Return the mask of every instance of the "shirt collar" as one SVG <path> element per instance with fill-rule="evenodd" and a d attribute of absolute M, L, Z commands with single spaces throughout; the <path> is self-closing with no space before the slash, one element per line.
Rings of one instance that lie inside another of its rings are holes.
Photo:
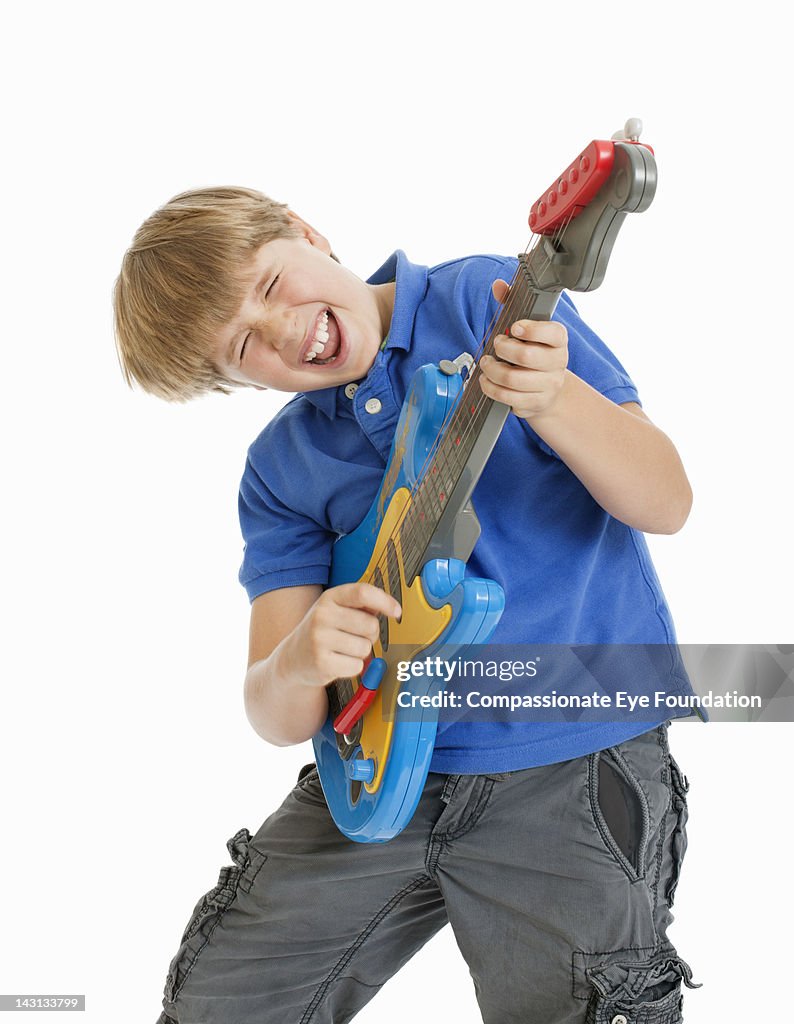
<path fill-rule="evenodd" d="M 429 268 L 411 263 L 402 250 L 396 250 L 368 280 L 367 284 L 380 284 L 396 281 L 394 309 L 384 351 L 407 350 L 411 345 L 415 314 L 426 292 Z M 344 394 L 344 385 L 301 393 L 313 406 L 332 419 L 336 417 L 338 394 Z M 384 352 L 379 352 L 375 361 L 383 358 Z"/>

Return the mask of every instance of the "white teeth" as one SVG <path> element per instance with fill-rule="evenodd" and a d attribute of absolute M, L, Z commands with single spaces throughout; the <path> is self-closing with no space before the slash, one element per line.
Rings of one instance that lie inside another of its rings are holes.
<path fill-rule="evenodd" d="M 326 310 L 318 319 L 314 337 L 308 353 L 304 361 L 308 362 L 313 360 L 323 352 L 325 346 L 329 339 L 330 335 L 328 329 L 328 311 Z"/>
<path fill-rule="evenodd" d="M 315 342 L 322 342 L 323 344 L 328 341 L 329 337 L 328 326 L 328 311 L 325 311 L 319 319 L 318 318 L 315 334 Z"/>

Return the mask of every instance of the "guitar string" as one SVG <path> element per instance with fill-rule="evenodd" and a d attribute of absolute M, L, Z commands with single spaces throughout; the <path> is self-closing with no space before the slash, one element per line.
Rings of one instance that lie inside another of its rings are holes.
<path fill-rule="evenodd" d="M 466 381 L 467 387 L 473 378 L 480 380 L 479 359 L 488 346 L 492 347 L 497 334 L 509 334 L 509 328 L 523 299 L 520 288 L 513 288 L 521 283 L 521 275 L 528 276 L 527 269 L 520 260 L 513 281 L 509 286 L 508 299 L 497 308 L 475 356 L 476 361 Z M 368 579 L 372 580 L 379 573 L 381 580 L 387 584 L 385 588 L 390 593 L 395 582 L 401 591 L 398 563 L 397 568 L 397 580 L 393 580 L 394 573 L 390 572 L 388 564 L 390 549 L 389 541 L 393 542 L 395 535 L 403 529 L 407 515 L 414 507 L 413 503 L 407 503 L 384 546 L 380 557 Z M 444 458 L 443 442 L 445 433 L 451 426 L 464 397 L 463 390 L 453 404 L 430 449 L 423 468 L 418 475 L 412 493 L 416 494 L 420 487 L 427 486 L 432 479 L 426 472 L 426 465 L 433 459 Z M 467 430 L 478 432 L 485 418 L 480 414 L 483 408 L 489 409 L 493 401 L 480 390 L 474 401 L 473 410 Z M 341 709 L 353 695 L 352 679 L 335 680 L 328 689 L 335 692 Z M 411 549 L 411 543 L 403 546 L 403 569 L 409 557 L 416 554 Z M 420 543 L 425 548 L 434 528 L 431 522 L 427 528 L 430 532 Z M 550 255 L 541 269 L 545 271 L 552 260 Z M 527 256 L 531 248 L 532 238 L 523 255 Z M 565 224 L 557 233 L 558 239 L 564 229 Z M 527 316 L 531 313 L 531 302 L 530 309 L 526 311 Z M 383 616 L 378 616 L 382 626 Z"/>
<path fill-rule="evenodd" d="M 411 506 L 410 500 L 399 516 L 383 546 L 379 558 L 363 579 L 370 583 L 378 573 L 385 585 L 383 589 L 393 597 L 395 590 L 401 590 L 398 565 L 396 581 L 387 564 L 391 545 L 402 528 L 406 515 Z M 429 450 L 424 463 L 418 474 L 410 496 L 415 496 L 420 487 L 427 486 L 430 478 L 426 471 L 429 464 L 437 455 L 444 431 L 452 417 L 457 406 L 457 401 L 448 412 Z M 475 359 L 479 359 L 487 345 L 492 333 L 496 331 L 500 319 L 507 319 L 504 312 L 509 306 L 514 305 L 517 297 L 508 293 L 513 302 L 501 303 L 493 315 L 484 336 L 475 354 Z M 334 710 L 338 713 L 353 696 L 352 679 L 345 678 L 332 681 L 327 688 L 336 694 L 340 707 Z M 403 548 L 403 564 L 406 560 L 406 548 Z M 379 623 L 383 626 L 383 615 L 378 615 Z M 520 272 L 520 267 L 514 276 L 514 283 Z M 473 414 L 472 421 L 478 417 Z"/>
<path fill-rule="evenodd" d="M 446 437 L 457 432 L 451 429 L 458 411 L 462 406 L 463 392 L 461 392 L 441 426 L 410 495 L 415 497 L 419 489 L 429 485 L 431 499 L 435 496 L 436 502 L 430 511 L 443 513 L 443 502 L 446 498 L 450 485 L 455 486 L 455 470 L 463 460 L 456 460 L 452 467 L 452 472 L 445 479 L 443 471 L 450 469 L 447 451 L 442 444 Z M 505 333 L 516 315 L 516 307 L 520 305 L 523 297 L 518 288 L 507 302 L 502 304 L 493 316 L 491 323 L 502 320 L 502 330 L 492 328 L 486 332 L 485 337 L 478 350 L 478 357 L 486 348 L 492 348 L 496 334 Z M 490 407 L 492 400 L 480 390 L 475 402 L 475 411 L 470 417 L 461 435 L 459 450 L 465 450 L 464 437 L 480 430 L 483 421 L 482 410 Z M 438 490 L 433 494 L 434 476 L 425 472 L 431 459 L 442 471 L 443 492 Z M 393 540 L 404 521 L 417 507 L 415 502 L 406 505 L 388 540 Z M 403 543 L 402 550 L 407 555 L 416 554 L 416 545 L 410 543 L 410 536 L 409 543 Z M 476 384 L 481 374 L 478 362 L 467 381 L 467 389 L 471 378 Z M 557 242 L 570 221 L 570 217 L 556 230 Z M 547 256 L 545 263 L 541 265 L 539 277 L 545 272 L 551 261 L 551 256 Z M 518 284 L 523 268 L 519 265 L 511 286 Z M 376 567 L 385 569 L 388 577 L 388 568 L 379 561 Z M 428 527 L 432 536 L 433 524 Z M 524 257 L 530 251 L 528 245 Z M 426 547 L 426 539 L 420 542 Z"/>
<path fill-rule="evenodd" d="M 467 379 L 467 387 L 470 381 L 477 382 L 482 372 L 479 366 L 479 358 L 483 351 L 489 347 L 493 348 L 492 342 L 496 334 L 503 333 L 510 334 L 507 329 L 516 315 L 516 304 L 520 305 L 522 296 L 516 293 L 515 300 L 502 305 L 495 314 L 475 357 L 476 363 Z M 462 396 L 462 392 L 439 431 L 437 442 L 447 428 L 451 426 L 451 421 L 458 410 Z M 572 213 L 556 230 L 554 238 L 555 244 L 559 244 L 560 237 L 573 217 Z M 519 283 L 522 272 L 526 274 L 526 265 L 521 263 L 521 257 L 514 279 L 514 284 Z M 540 268 L 540 272 L 536 276 L 541 277 L 551 263 L 552 256 L 548 253 L 545 261 Z M 495 400 L 490 399 L 481 392 L 478 401 L 478 407 Z M 496 319 L 500 319 L 504 322 L 502 330 L 492 331 L 492 325 Z M 529 244 L 522 255 L 525 257 L 531 252 Z M 431 455 L 435 454 L 431 448 Z"/>
<path fill-rule="evenodd" d="M 465 460 L 456 460 L 450 469 L 450 462 L 443 444 L 445 437 L 455 432 L 450 429 L 462 402 L 463 390 L 451 408 L 437 434 L 411 492 L 411 497 L 415 497 L 420 488 L 429 487 L 431 500 L 435 497 L 435 506 L 431 506 L 431 511 L 443 514 L 443 505 L 451 485 L 454 490 L 456 470 L 465 464 Z M 506 303 L 501 304 L 492 318 L 490 328 L 485 334 L 477 352 L 477 358 L 487 349 L 492 349 L 496 334 L 507 333 L 504 328 L 510 326 L 523 297 L 519 289 L 515 289 Z M 416 502 L 409 502 L 403 509 L 389 536 L 378 561 L 374 566 L 370 579 L 375 575 L 375 570 L 381 570 L 381 577 L 390 578 L 388 563 L 388 541 L 393 541 L 402 528 L 407 517 L 417 510 Z M 480 430 L 485 418 L 482 414 L 483 409 L 489 410 L 493 401 L 480 390 L 475 402 L 475 412 L 468 418 L 466 426 L 460 435 L 461 439 L 459 450 L 465 450 L 463 439 Z M 435 527 L 432 522 L 425 527 L 427 535 L 417 544 L 410 535 L 401 545 L 404 563 L 420 554 L 430 538 Z M 437 464 L 441 471 L 443 491 L 436 489 L 433 495 L 434 484 L 438 484 L 433 475 L 426 472 L 430 460 Z M 477 362 L 467 380 L 467 391 L 470 380 L 477 381 L 482 372 Z M 557 229 L 553 237 L 556 243 L 572 218 L 570 215 Z M 541 277 L 552 261 L 548 254 L 537 275 Z M 523 268 L 519 265 L 510 288 L 519 283 Z M 492 326 L 502 320 L 502 331 Z M 529 245 L 523 255 L 527 256 L 530 251 Z M 450 473 L 445 479 L 444 469 Z"/>
<path fill-rule="evenodd" d="M 439 495 L 447 491 L 452 480 L 450 475 L 445 475 L 444 471 L 450 469 L 449 460 L 443 445 L 444 437 L 451 432 L 450 428 L 462 400 L 464 388 L 449 410 L 431 445 L 411 491 L 409 496 L 414 500 L 419 490 L 426 487 L 430 491 L 431 511 L 443 511 Z M 509 302 L 501 304 L 490 322 L 497 325 L 487 332 L 477 351 L 475 358 L 479 358 L 491 337 L 498 333 L 505 333 L 498 330 L 499 321 L 510 321 L 509 311 L 517 305 L 520 298 L 514 290 Z M 477 415 L 484 404 L 482 399 L 488 398 L 480 392 L 481 398 L 475 399 L 476 410 L 461 435 L 461 448 L 464 448 L 463 439 L 479 428 Z M 410 514 L 411 504 L 408 504 L 393 527 L 388 539 L 392 541 L 402 527 L 404 519 Z M 444 491 L 437 490 L 433 495 L 434 486 L 438 483 L 428 470 L 431 463 L 436 464 L 441 473 Z M 417 545 L 409 539 L 401 545 L 404 554 L 412 555 L 418 553 Z M 518 275 L 518 270 L 513 280 L 514 284 Z M 431 503 L 435 496 L 435 504 Z"/>
<path fill-rule="evenodd" d="M 426 464 L 432 459 L 443 470 L 450 470 L 449 446 L 445 447 L 444 442 L 450 436 L 456 436 L 456 449 L 452 449 L 453 453 L 464 452 L 465 456 L 453 459 L 449 476 L 441 481 L 445 489 L 436 493 L 436 506 L 430 510 L 443 513 L 441 495 L 446 499 L 450 486 L 454 487 L 465 463 L 471 453 L 464 442 L 473 431 L 479 432 L 484 420 L 481 410 L 486 408 L 490 412 L 490 405 L 495 401 L 481 391 L 471 407 L 470 381 L 477 385 L 481 372 L 478 361 L 467 379 L 466 386 L 456 400 L 437 436 L 426 460 Z M 526 267 L 520 263 L 510 287 L 516 289 L 510 301 L 501 305 L 491 321 L 500 320 L 503 326 L 487 331 L 479 352 L 488 347 L 492 349 L 496 334 L 507 334 L 517 314 L 516 306 L 521 307 L 524 297 L 516 286 L 521 284 L 520 276 L 527 275 Z M 425 483 L 425 466 L 418 476 L 411 496 L 415 496 L 420 487 Z M 471 412 L 465 419 L 465 425 L 462 430 L 459 423 L 461 409 L 465 405 Z M 415 501 L 405 512 L 406 517 L 419 511 L 419 501 Z M 556 244 L 570 221 L 570 216 L 557 229 Z M 548 254 L 545 263 L 541 264 L 539 278 L 545 272 L 552 260 Z M 428 538 L 421 540 L 421 545 L 425 546 L 434 527 L 431 522 Z M 404 543 L 403 550 L 411 552 L 411 545 Z M 432 473 L 429 477 L 431 493 L 434 479 Z M 529 245 L 523 254 L 526 258 L 530 250 Z M 532 304 L 525 315 L 531 314 Z"/>
<path fill-rule="evenodd" d="M 481 373 L 480 366 L 482 354 L 495 354 L 495 340 L 497 336 L 509 334 L 509 329 L 524 304 L 521 292 L 521 271 L 519 267 L 510 285 L 509 299 L 499 309 L 495 325 L 488 334 L 461 392 L 452 405 L 450 412 L 440 431 L 414 489 L 413 509 L 409 514 L 421 516 L 431 512 L 431 521 L 425 527 L 425 536 L 419 535 L 419 545 L 425 545 L 434 528 L 433 517 L 444 512 L 445 505 L 457 484 L 487 417 L 492 402 L 480 386 Z M 407 559 L 421 554 L 410 532 L 405 547 Z"/>
<path fill-rule="evenodd" d="M 402 531 L 408 515 L 416 512 L 415 495 L 429 485 L 432 493 L 432 475 L 426 472 L 430 462 L 446 462 L 446 470 L 451 469 L 443 441 L 453 432 L 451 428 L 460 409 L 467 393 L 483 374 L 478 363 L 482 355 L 493 349 L 496 336 L 508 333 L 524 298 L 519 287 L 522 275 L 529 277 L 528 266 L 519 258 L 519 264 L 508 288 L 508 299 L 497 307 L 474 356 L 475 361 L 461 391 L 449 410 L 436 435 L 410 493 L 411 500 L 407 501 L 383 547 L 381 554 L 365 581 L 371 581 L 378 572 L 391 596 L 393 583 L 401 590 L 398 564 L 396 581 L 392 580 L 393 573 L 389 571 L 388 558 L 395 539 Z M 480 387 L 463 431 L 458 436 L 458 450 L 465 451 L 464 436 L 468 440 L 474 433 L 479 434 L 492 404 L 495 400 L 484 394 Z M 426 547 L 436 527 L 431 522 L 426 528 L 430 533 L 417 544 L 414 534 L 402 539 L 403 569 L 409 558 L 415 559 Z M 444 491 L 435 492 L 436 506 L 430 510 L 443 515 L 443 502 L 439 496 L 453 490 L 471 452 L 454 464 Z M 554 232 L 552 253 L 546 252 L 546 259 L 535 276 L 540 279 L 552 262 L 553 247 L 559 244 L 560 238 L 575 214 L 573 210 Z M 333 680 L 328 689 L 343 689 L 347 692 L 346 704 L 352 695 L 352 679 Z M 533 234 L 522 256 L 526 258 L 542 243 L 543 236 Z M 531 303 L 527 315 L 531 313 L 537 291 L 530 291 Z M 408 586 L 416 575 L 412 572 Z M 456 467 L 460 467 L 456 480 Z"/>

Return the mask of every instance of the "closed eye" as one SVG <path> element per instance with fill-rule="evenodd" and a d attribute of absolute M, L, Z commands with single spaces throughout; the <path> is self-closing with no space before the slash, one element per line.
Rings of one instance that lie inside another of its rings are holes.
<path fill-rule="evenodd" d="M 241 346 L 238 361 L 238 365 L 241 365 L 243 361 L 247 345 L 251 337 L 251 333 L 246 335 L 246 336 Z M 279 272 L 271 282 L 265 294 L 265 300 L 269 296 L 281 276 Z"/>

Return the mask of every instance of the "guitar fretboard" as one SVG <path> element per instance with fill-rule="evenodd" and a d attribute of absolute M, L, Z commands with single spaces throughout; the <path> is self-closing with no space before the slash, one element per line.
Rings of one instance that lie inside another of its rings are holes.
<path fill-rule="evenodd" d="M 482 373 L 479 361 L 482 355 L 495 355 L 494 342 L 498 335 L 507 334 L 510 325 L 519 319 L 532 317 L 539 294 L 533 283 L 527 256 L 522 254 L 519 258 L 519 266 L 510 285 L 509 298 L 497 313 L 482 344 L 477 362 L 473 366 L 455 406 L 442 430 L 414 489 L 411 503 L 399 527 L 405 577 L 409 583 L 420 572 L 425 560 L 423 556 L 465 469 L 470 463 L 475 445 L 496 401 L 483 393 L 481 386 Z"/>

